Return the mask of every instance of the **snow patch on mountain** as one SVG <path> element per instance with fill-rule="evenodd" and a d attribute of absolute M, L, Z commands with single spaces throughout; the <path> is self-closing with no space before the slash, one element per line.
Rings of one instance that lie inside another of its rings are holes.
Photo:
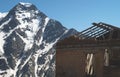
<path fill-rule="evenodd" d="M 45 22 L 43 26 L 45 27 L 42 29 L 42 33 L 44 33 L 44 31 L 50 19 L 47 17 L 45 18 Z M 43 39 L 43 34 L 41 38 L 41 39 L 36 42 L 37 45 L 39 46 L 41 43 Z"/>
<path fill-rule="evenodd" d="M 3 26 L 8 24 L 11 20 L 11 18 L 7 21 L 6 21 L 0 25 L 0 30 L 3 29 Z"/>
<path fill-rule="evenodd" d="M 21 24 L 17 26 L 19 30 L 19 27 L 21 31 L 25 32 L 25 33 L 27 36 L 27 38 L 25 38 L 21 36 L 18 34 L 21 38 L 21 40 L 22 38 L 25 44 L 25 49 L 23 50 L 28 51 L 26 50 L 31 49 L 34 42 L 34 38 L 36 34 L 41 27 L 39 25 L 41 22 L 40 23 L 41 19 L 40 17 L 35 18 L 37 19 L 34 18 L 36 13 L 37 14 L 38 14 L 38 10 L 34 11 L 30 11 L 22 10 L 20 8 L 20 10 L 16 12 L 16 18 L 20 23 Z M 29 7 L 33 4 L 27 3 L 23 3 L 21 2 L 19 3 L 26 7 Z"/>
<path fill-rule="evenodd" d="M 4 40 L 6 36 L 6 34 L 4 32 L 0 31 L 0 55 L 3 55 L 4 53 L 3 47 L 5 42 L 5 40 Z M 0 30 L 3 29 L 3 26 L 9 23 L 11 19 L 11 17 L 9 20 L 5 22 L 1 25 L 0 26 Z"/>
<path fill-rule="evenodd" d="M 7 12 L 1 13 L 0 11 L 0 20 L 5 17 L 8 13 Z"/>
<path fill-rule="evenodd" d="M 3 47 L 5 42 L 3 37 L 4 37 L 5 34 L 2 32 L 0 32 L 0 55 L 3 55 L 4 53 Z"/>
<path fill-rule="evenodd" d="M 29 7 L 33 4 L 29 3 L 20 2 L 20 4 L 24 6 Z"/>

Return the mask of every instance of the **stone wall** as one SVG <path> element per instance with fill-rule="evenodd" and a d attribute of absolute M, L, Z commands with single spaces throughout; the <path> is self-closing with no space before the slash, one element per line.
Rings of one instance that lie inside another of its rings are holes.
<path fill-rule="evenodd" d="M 58 49 L 56 53 L 56 77 L 85 77 L 85 63 L 86 57 L 84 53 L 84 52 L 77 50 L 68 50 L 70 49 L 66 50 Z"/>
<path fill-rule="evenodd" d="M 88 52 L 83 51 L 85 50 L 79 50 L 79 48 L 77 49 L 57 49 L 56 52 L 56 77 L 86 77 L 90 75 L 86 75 L 85 69 L 86 67 L 87 55 L 89 52 Z M 97 77 L 103 77 L 103 73 L 104 59 L 104 53 L 100 51 L 97 52 L 96 50 L 95 53 L 94 52 L 90 52 L 91 53 L 95 54 L 94 55 L 94 62 L 93 66 L 94 70 L 94 75 L 92 76 Z"/>

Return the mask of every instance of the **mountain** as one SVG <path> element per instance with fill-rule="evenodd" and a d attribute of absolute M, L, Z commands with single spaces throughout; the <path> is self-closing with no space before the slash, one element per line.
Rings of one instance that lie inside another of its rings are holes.
<path fill-rule="evenodd" d="M 4 16 L 3 15 L 0 21 L 0 77 L 54 77 L 55 75 L 55 49 L 54 47 L 57 42 L 58 41 L 65 38 L 77 33 L 78 32 L 74 29 L 68 29 L 62 26 L 62 25 L 60 22 L 53 19 L 51 19 L 48 17 L 42 12 L 37 9 L 36 6 L 30 3 L 24 3 L 20 2 L 14 7 Z"/>

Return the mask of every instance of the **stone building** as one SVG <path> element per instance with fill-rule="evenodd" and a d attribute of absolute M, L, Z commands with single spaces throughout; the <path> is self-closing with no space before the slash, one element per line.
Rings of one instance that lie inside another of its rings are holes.
<path fill-rule="evenodd" d="M 80 33 L 70 37 L 66 38 L 63 40 L 59 41 L 56 45 L 56 77 L 120 77 L 120 28 L 107 24 L 101 22 L 99 23 L 93 23 L 93 26 L 81 32 Z"/>

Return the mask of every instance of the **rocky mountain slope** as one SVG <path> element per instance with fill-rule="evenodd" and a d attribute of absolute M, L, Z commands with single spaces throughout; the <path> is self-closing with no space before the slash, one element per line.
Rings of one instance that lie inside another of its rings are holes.
<path fill-rule="evenodd" d="M 59 40 L 74 34 L 78 32 L 77 31 L 73 29 L 68 29 L 64 27 L 63 27 L 61 23 L 48 17 L 43 13 L 36 8 L 36 6 L 30 3 L 21 3 L 23 2 L 19 3 L 8 12 L 6 16 L 2 16 L 2 18 L 0 21 L 0 77 L 54 77 L 55 75 L 55 51 L 54 46 Z"/>

